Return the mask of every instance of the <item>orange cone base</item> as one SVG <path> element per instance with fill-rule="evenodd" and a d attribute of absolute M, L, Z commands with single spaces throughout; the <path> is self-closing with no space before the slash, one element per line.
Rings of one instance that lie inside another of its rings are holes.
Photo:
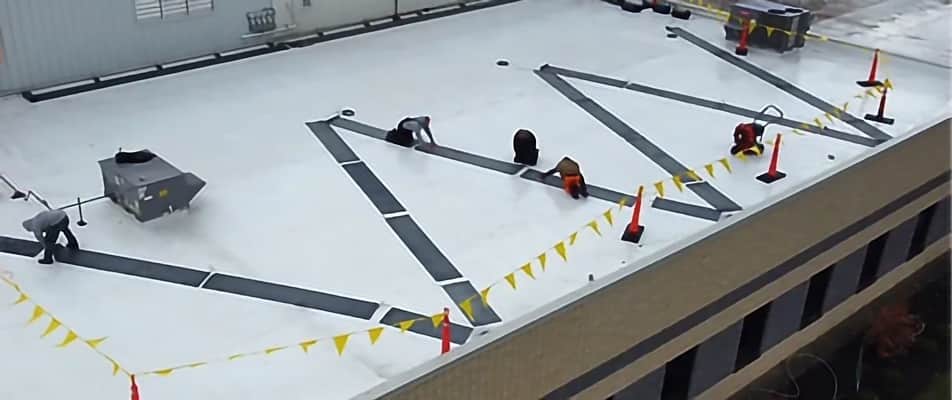
<path fill-rule="evenodd" d="M 883 84 L 881 81 L 875 80 L 870 81 L 866 80 L 868 81 L 858 81 L 856 82 L 859 86 L 864 87 L 876 87 L 883 86 Z"/>
<path fill-rule="evenodd" d="M 636 230 L 632 231 L 630 222 L 626 227 L 622 236 L 621 240 L 633 243 L 639 243 L 644 232 L 645 227 L 641 225 L 638 226 Z"/>
<path fill-rule="evenodd" d="M 738 46 L 735 50 L 735 54 L 739 55 L 744 56 L 748 55 L 748 48 L 744 47 L 745 48 L 739 47 Z"/>
<path fill-rule="evenodd" d="M 893 118 L 889 118 L 882 116 L 870 114 L 867 114 L 864 119 L 868 120 L 873 121 L 889 125 L 891 125 L 895 122 Z"/>
<path fill-rule="evenodd" d="M 782 172 L 778 171 L 772 176 L 769 172 L 758 176 L 755 178 L 763 182 L 769 184 L 784 178 L 788 175 Z"/>

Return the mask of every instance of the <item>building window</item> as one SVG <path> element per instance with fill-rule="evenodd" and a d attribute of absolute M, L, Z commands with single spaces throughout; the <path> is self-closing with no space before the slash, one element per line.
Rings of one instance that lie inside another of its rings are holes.
<path fill-rule="evenodd" d="M 310 0 L 302 0 L 302 6 L 305 7 L 311 7 L 312 3 L 312 1 Z"/>
<path fill-rule="evenodd" d="M 213 0 L 134 0 L 137 20 L 141 20 L 160 19 L 197 14 L 206 13 L 213 10 Z"/>

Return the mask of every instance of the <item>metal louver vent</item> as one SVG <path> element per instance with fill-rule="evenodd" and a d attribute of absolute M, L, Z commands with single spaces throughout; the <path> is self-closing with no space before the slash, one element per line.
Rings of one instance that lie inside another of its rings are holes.
<path fill-rule="evenodd" d="M 160 0 L 135 0 L 135 8 L 137 21 L 138 20 L 157 18 L 161 18 L 162 14 Z"/>
<path fill-rule="evenodd" d="M 162 5 L 162 13 L 163 18 L 182 15 L 186 15 L 188 12 L 188 4 L 187 0 L 161 0 Z"/>

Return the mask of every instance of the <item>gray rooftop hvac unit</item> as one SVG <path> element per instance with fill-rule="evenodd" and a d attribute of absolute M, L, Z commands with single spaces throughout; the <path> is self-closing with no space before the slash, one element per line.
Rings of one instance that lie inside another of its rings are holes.
<path fill-rule="evenodd" d="M 120 152 L 114 157 L 99 161 L 104 185 L 104 194 L 132 214 L 142 223 L 175 211 L 189 207 L 189 203 L 205 185 L 204 181 L 191 173 L 184 173 L 147 149 L 136 152 Z"/>

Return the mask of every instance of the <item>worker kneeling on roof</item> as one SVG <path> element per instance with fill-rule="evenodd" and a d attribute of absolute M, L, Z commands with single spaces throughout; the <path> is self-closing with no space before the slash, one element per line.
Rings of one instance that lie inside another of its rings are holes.
<path fill-rule="evenodd" d="M 60 233 L 64 233 L 68 241 L 67 248 L 75 250 L 79 248 L 78 241 L 69 228 L 69 220 L 67 214 L 61 210 L 55 209 L 40 212 L 30 219 L 23 221 L 22 227 L 29 232 L 33 233 L 37 240 L 42 244 L 44 251 L 44 257 L 37 262 L 43 264 L 52 264 L 54 249 Z"/>
<path fill-rule="evenodd" d="M 549 176 L 556 172 L 560 174 L 563 184 L 564 189 L 573 199 L 578 199 L 580 195 L 587 198 L 589 195 L 586 184 L 580 170 L 578 163 L 566 156 L 558 162 L 556 166 L 550 170 L 545 172 L 542 176 Z"/>
<path fill-rule="evenodd" d="M 389 142 L 406 147 L 411 147 L 417 140 L 423 143 L 423 138 L 421 132 L 425 132 L 428 137 L 431 144 L 435 144 L 430 127 L 431 120 L 429 116 L 421 116 L 417 117 L 407 117 L 400 121 L 396 128 L 387 132 L 386 139 Z"/>

